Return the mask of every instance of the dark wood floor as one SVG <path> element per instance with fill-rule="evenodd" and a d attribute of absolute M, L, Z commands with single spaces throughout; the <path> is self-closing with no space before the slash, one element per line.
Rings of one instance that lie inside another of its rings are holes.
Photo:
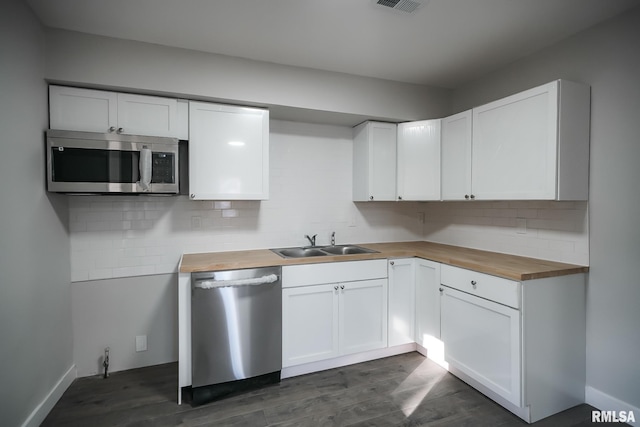
<path fill-rule="evenodd" d="M 521 426 L 527 424 L 418 353 L 410 353 L 397 356 L 283 380 L 280 384 L 197 407 L 176 404 L 177 367 L 175 363 L 115 373 L 105 380 L 100 377 L 77 378 L 41 425 L 46 426 L 317 426 L 416 426 L 420 425 L 439 426 Z M 553 427 L 590 425 L 592 406 L 581 405 L 539 422 L 533 425 Z"/>

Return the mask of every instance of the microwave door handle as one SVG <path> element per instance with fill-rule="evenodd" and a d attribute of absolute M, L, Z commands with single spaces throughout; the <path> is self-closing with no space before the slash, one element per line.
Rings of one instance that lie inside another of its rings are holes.
<path fill-rule="evenodd" d="M 144 193 L 150 191 L 150 187 L 152 171 L 152 154 L 150 149 L 146 148 L 142 148 L 140 151 L 139 163 L 140 179 L 138 183 Z"/>

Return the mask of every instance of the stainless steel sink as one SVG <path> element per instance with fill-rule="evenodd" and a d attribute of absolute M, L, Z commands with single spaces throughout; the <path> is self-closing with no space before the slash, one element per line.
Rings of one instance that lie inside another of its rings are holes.
<path fill-rule="evenodd" d="M 327 256 L 328 254 L 324 252 L 317 248 L 311 248 L 295 247 L 293 248 L 271 249 L 275 253 L 285 258 L 301 258 L 306 257 Z"/>
<path fill-rule="evenodd" d="M 323 251 L 333 255 L 341 255 L 356 254 L 375 253 L 376 251 L 364 248 L 354 245 L 336 245 L 334 246 L 329 246 L 321 248 Z"/>
<path fill-rule="evenodd" d="M 273 249 L 270 250 L 284 258 L 300 258 L 333 255 L 333 256 L 338 255 L 363 254 L 368 253 L 377 253 L 377 251 L 372 250 L 353 245 L 336 245 L 334 246 L 310 247 L 297 247 Z"/>

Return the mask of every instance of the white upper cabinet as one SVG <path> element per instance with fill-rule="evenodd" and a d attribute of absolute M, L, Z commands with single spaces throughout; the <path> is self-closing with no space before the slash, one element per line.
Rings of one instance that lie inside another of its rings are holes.
<path fill-rule="evenodd" d="M 189 188 L 190 198 L 194 200 L 266 200 L 269 196 L 269 115 L 268 110 L 190 101 L 189 106 Z"/>
<path fill-rule="evenodd" d="M 397 124 L 398 130 L 397 152 L 398 156 L 397 165 L 397 199 L 411 201 L 440 200 L 440 153 L 441 131 L 441 120 L 437 119 Z"/>
<path fill-rule="evenodd" d="M 118 126 L 122 133 L 138 135 L 181 137 L 178 133 L 178 100 L 152 96 L 147 96 L 127 94 L 118 94 Z M 180 139 L 189 139 L 183 137 Z"/>
<path fill-rule="evenodd" d="M 186 101 L 168 98 L 57 86 L 50 86 L 49 91 L 50 115 L 50 128 L 53 129 L 152 136 L 171 137 L 182 139 L 188 139 L 187 114 Z"/>
<path fill-rule="evenodd" d="M 397 128 L 396 124 L 377 122 L 365 122 L 354 128 L 353 163 L 353 201 L 393 201 L 396 197 L 396 150 Z"/>
<path fill-rule="evenodd" d="M 118 126 L 117 113 L 117 93 L 103 91 L 56 86 L 49 86 L 49 112 L 51 129 L 107 133 L 116 131 Z"/>
<path fill-rule="evenodd" d="M 588 196 L 588 182 L 590 91 L 588 86 L 563 80 L 558 80 L 473 109 L 472 164 L 472 192 L 476 199 L 493 200 L 586 200 Z"/>
<path fill-rule="evenodd" d="M 442 119 L 441 160 L 441 180 L 442 200 L 461 200 L 474 198 L 471 188 L 472 124 L 472 111 L 470 110 Z"/>

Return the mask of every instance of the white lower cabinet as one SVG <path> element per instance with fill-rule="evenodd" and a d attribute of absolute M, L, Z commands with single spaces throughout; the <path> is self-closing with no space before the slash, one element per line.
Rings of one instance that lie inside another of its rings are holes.
<path fill-rule="evenodd" d="M 339 306 L 339 354 L 344 355 L 387 347 L 387 278 L 354 282 L 340 283 L 338 292 Z"/>
<path fill-rule="evenodd" d="M 481 383 L 516 406 L 521 406 L 520 348 L 521 326 L 519 311 L 483 298 L 478 297 L 443 286 L 441 305 L 441 337 L 445 345 L 445 359 L 448 363 Z"/>
<path fill-rule="evenodd" d="M 283 368 L 329 359 L 339 356 L 378 349 L 387 347 L 387 310 L 388 292 L 386 260 L 365 261 L 298 265 L 283 267 Z M 340 282 L 340 276 L 346 280 Z"/>
<path fill-rule="evenodd" d="M 415 342 L 415 281 L 414 258 L 407 258 L 405 259 L 394 259 L 389 261 L 388 271 L 389 275 L 389 291 L 388 338 L 390 347 Z"/>
<path fill-rule="evenodd" d="M 440 336 L 440 319 L 441 315 L 440 310 L 440 264 L 432 261 L 416 258 L 415 261 L 415 327 L 415 342 L 428 350 L 430 357 L 435 356 L 432 352 L 438 351 Z"/>
<path fill-rule="evenodd" d="M 521 281 L 516 281 L 442 264 L 441 269 L 440 315 L 441 341 L 444 347 L 444 355 L 449 371 L 528 422 L 534 422 L 584 402 L 585 370 L 585 274 L 577 274 Z"/>
<path fill-rule="evenodd" d="M 338 356 L 339 341 L 338 336 L 339 315 L 337 291 L 332 284 L 324 284 L 283 289 L 283 367 L 322 360 Z"/>

